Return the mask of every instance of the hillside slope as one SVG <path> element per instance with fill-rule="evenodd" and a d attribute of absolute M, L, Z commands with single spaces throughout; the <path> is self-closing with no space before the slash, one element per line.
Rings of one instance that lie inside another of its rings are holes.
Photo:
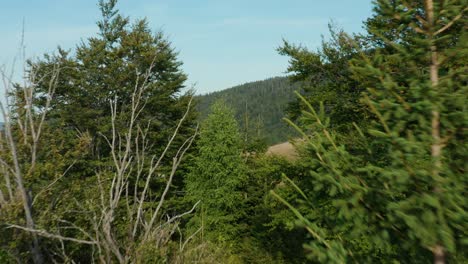
<path fill-rule="evenodd" d="M 298 85 L 291 85 L 287 77 L 277 77 L 269 79 L 247 83 L 220 91 L 198 96 L 198 109 L 201 114 L 201 120 L 209 113 L 211 104 L 218 99 L 222 99 L 235 110 L 237 119 L 239 123 L 241 130 L 246 131 L 250 134 L 254 134 L 265 139 L 266 143 L 270 145 L 285 141 L 290 137 L 296 135 L 294 130 L 287 125 L 282 119 L 285 115 L 285 111 L 289 102 L 295 99 L 294 91 L 298 89 Z"/>
<path fill-rule="evenodd" d="M 277 156 L 285 158 L 289 160 L 296 160 L 298 157 L 298 153 L 294 145 L 289 142 L 283 142 L 285 143 L 280 143 L 269 147 L 267 150 L 266 154 L 269 155 Z"/>

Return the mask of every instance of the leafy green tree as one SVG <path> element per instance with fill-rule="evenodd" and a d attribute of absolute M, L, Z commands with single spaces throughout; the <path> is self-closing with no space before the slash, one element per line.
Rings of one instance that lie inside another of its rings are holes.
<path fill-rule="evenodd" d="M 98 23 L 98 35 L 82 41 L 72 52 L 59 48 L 55 54 L 46 54 L 42 59 L 28 61 L 29 75 L 34 88 L 33 101 L 34 120 L 40 120 L 41 114 L 47 110 L 47 118 L 42 125 L 42 134 L 38 143 L 35 169 L 25 176 L 25 186 L 32 197 L 33 217 L 38 228 L 69 237 L 83 238 L 83 234 L 75 228 L 59 228 L 67 223 L 88 230 L 92 229 L 92 217 L 81 212 L 99 212 L 99 182 L 110 183 L 114 164 L 108 139 L 116 138 L 118 142 L 123 142 L 132 121 L 132 134 L 138 138 L 130 142 L 132 155 L 140 154 L 144 146 L 146 156 L 140 157 L 141 167 L 129 169 L 128 197 L 133 197 L 144 188 L 136 176 L 140 171 L 149 167 L 152 155 L 160 155 L 185 112 L 192 92 L 185 89 L 186 76 L 182 71 L 178 55 L 167 38 L 161 32 L 153 33 L 145 19 L 132 22 L 117 11 L 117 0 L 99 1 L 102 18 Z M 48 262 L 55 258 L 58 251 L 66 252 L 70 258 L 84 262 L 91 262 L 94 256 L 89 246 L 75 243 L 64 243 L 64 249 L 57 240 L 42 238 L 41 245 Z M 195 112 L 191 108 L 176 137 L 156 173 L 161 174 L 170 173 L 171 162 L 179 147 L 194 131 Z M 30 257 L 23 248 L 30 243 L 22 231 L 11 229 L 6 236 L 2 236 L 2 243 L 8 251 L 21 256 L 22 261 L 27 262 Z M 144 205 L 153 206 L 155 201 L 160 198 L 167 178 L 155 176 L 150 183 Z M 114 223 L 118 238 L 125 237 L 128 220 L 118 216 Z M 15 113 L 21 115 L 24 110 L 23 94 L 12 94 L 12 102 L 16 103 Z M 135 93 L 139 94 L 140 110 L 133 119 L 131 108 L 135 102 Z M 23 224 L 14 218 L 15 214 L 4 214 L 1 222 Z M 28 156 L 22 157 L 20 166 L 28 167 Z M 54 84 L 53 99 L 49 101 L 51 83 Z M 175 181 L 173 185 L 182 186 L 182 180 Z M 27 150 L 32 147 L 26 143 L 22 147 Z M 171 191 L 165 198 L 170 200 L 173 195 Z M 111 108 L 111 103 L 116 110 L 114 117 Z M 11 241 L 12 237 L 16 238 L 13 247 Z M 20 150 L 20 154 L 29 152 Z M 137 162 L 133 157 L 133 165 Z M 114 124 L 110 121 L 115 117 Z M 124 210 L 117 211 L 120 215 Z"/>
<path fill-rule="evenodd" d="M 44 102 L 42 95 L 49 81 L 48 73 L 58 62 L 62 69 L 49 114 L 48 124 L 49 132 L 55 134 L 55 138 L 51 141 L 42 144 L 58 147 L 60 151 L 55 153 L 67 158 L 68 165 L 75 164 L 67 173 L 81 179 L 94 176 L 97 171 L 106 166 L 111 159 L 109 146 L 105 139 L 112 137 L 111 115 L 110 106 L 111 102 L 117 102 L 116 134 L 123 134 L 129 126 L 130 114 L 129 110 L 134 100 L 133 93 L 137 86 L 145 85 L 141 95 L 145 106 L 138 114 L 135 126 L 143 131 L 147 131 L 145 139 L 148 143 L 147 147 L 148 155 L 160 154 L 178 123 L 184 114 L 192 92 L 185 87 L 186 76 L 181 69 L 181 63 L 177 53 L 162 32 L 152 33 L 145 19 L 137 20 L 133 23 L 116 9 L 117 0 L 104 1 L 100 0 L 99 5 L 102 17 L 98 24 L 99 34 L 84 41 L 73 52 L 65 51 L 59 48 L 55 55 L 45 55 L 42 60 L 31 62 L 30 67 L 37 70 L 38 90 L 38 102 Z M 178 146 L 189 136 L 193 134 L 194 122 L 197 112 L 190 110 L 189 115 L 180 128 L 173 146 Z M 76 148 L 84 141 L 88 141 L 87 147 L 79 153 Z M 173 147 L 167 152 L 167 157 L 174 156 L 177 149 Z M 182 187 L 182 181 L 178 177 L 174 184 L 178 187 Z M 168 173 L 169 167 L 163 165 L 161 173 Z M 167 166 L 171 162 L 170 158 L 162 161 Z M 44 160 L 54 160 L 48 158 L 49 152 L 45 152 Z M 161 190 L 153 189 L 157 194 Z"/>
<path fill-rule="evenodd" d="M 121 120 L 130 120 L 129 116 L 125 118 L 133 99 L 132 95 L 137 84 L 147 83 L 141 100 L 145 101 L 145 108 L 139 115 L 138 125 L 142 128 L 149 127 L 148 139 L 152 142 L 153 152 L 159 152 L 175 126 L 184 113 L 191 92 L 184 93 L 184 83 L 187 77 L 180 68 L 182 64 L 177 57 L 177 52 L 172 48 L 170 43 L 160 31 L 153 35 L 146 20 L 142 19 L 131 23 L 129 18 L 121 15 L 116 8 L 117 0 L 101 1 L 99 5 L 103 18 L 98 22 L 99 34 L 81 43 L 73 53 L 59 49 L 55 55 L 47 55 L 41 60 L 31 63 L 31 68 L 37 68 L 38 89 L 46 89 L 49 81 L 48 72 L 59 62 L 63 67 L 51 106 L 50 123 L 62 127 L 64 132 L 79 133 L 89 132 L 94 146 L 93 157 L 105 156 L 106 145 L 101 134 L 110 136 L 110 102 L 117 100 Z M 180 139 L 191 133 L 190 122 L 182 128 Z M 129 125 L 120 121 L 117 128 L 124 129 Z"/>
<path fill-rule="evenodd" d="M 242 157 L 242 143 L 239 129 L 232 110 L 224 105 L 221 100 L 212 105 L 212 112 L 201 125 L 200 136 L 197 143 L 198 151 L 194 154 L 193 165 L 189 173 L 186 177 L 186 188 L 187 196 L 192 202 L 201 201 L 199 214 L 191 223 L 198 228 L 202 226 L 205 236 L 213 242 L 223 242 L 233 245 L 242 237 L 242 232 L 245 228 L 241 220 L 245 217 L 245 185 L 247 177 L 246 165 Z"/>

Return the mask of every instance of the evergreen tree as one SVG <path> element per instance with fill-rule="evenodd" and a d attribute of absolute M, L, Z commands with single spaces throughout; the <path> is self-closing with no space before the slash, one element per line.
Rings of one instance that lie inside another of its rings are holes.
<path fill-rule="evenodd" d="M 295 99 L 294 91 L 299 89 L 299 84 L 292 84 L 287 77 L 277 77 L 259 81 L 251 82 L 220 91 L 214 92 L 199 96 L 197 98 L 199 102 L 197 106 L 202 120 L 209 114 L 211 105 L 218 100 L 222 99 L 234 110 L 236 119 L 238 122 L 242 132 L 247 139 L 247 149 L 254 149 L 261 150 L 264 143 L 271 145 L 287 141 L 289 137 L 294 137 L 297 135 L 295 130 L 288 126 L 282 119 L 285 115 L 288 104 Z"/>
<path fill-rule="evenodd" d="M 355 63 L 354 70 L 358 80 L 367 85 L 369 97 L 365 99 L 379 121 L 374 126 L 373 135 L 376 141 L 385 146 L 388 152 L 387 160 L 381 165 L 385 170 L 381 175 L 393 192 L 397 192 L 402 196 L 398 199 L 393 199 L 387 208 L 391 217 L 409 239 L 401 242 L 404 248 L 416 243 L 423 249 L 432 252 L 435 263 L 444 263 L 447 258 L 455 260 L 467 251 L 466 237 L 468 204 L 464 198 L 468 181 L 464 175 L 466 168 L 467 148 L 463 140 L 466 136 L 466 129 L 468 118 L 465 107 L 467 90 L 466 67 L 467 56 L 466 11 L 466 1 L 442 1 L 426 0 L 409 3 L 405 1 L 376 1 L 375 15 L 368 24 L 369 34 L 384 46 L 382 52 L 378 51 L 369 59 Z M 377 27 L 371 22 L 388 21 L 387 27 Z M 392 36 L 384 34 L 390 25 Z"/>
<path fill-rule="evenodd" d="M 366 44 L 364 38 L 358 35 L 351 37 L 342 30 L 337 30 L 333 25 L 329 25 L 330 40 L 322 40 L 322 46 L 316 51 L 312 51 L 305 47 L 300 45 L 295 45 L 285 41 L 278 51 L 280 55 L 288 56 L 290 64 L 286 72 L 291 74 L 289 77 L 292 82 L 300 86 L 299 92 L 304 97 L 315 107 L 318 107 L 320 102 L 323 102 L 327 113 L 330 116 L 331 128 L 340 132 L 347 131 L 348 134 L 353 122 L 364 124 L 368 116 L 365 105 L 359 101 L 361 92 L 365 90 L 362 85 L 352 78 L 349 62 L 352 58 L 356 58 L 359 54 L 359 49 Z M 306 109 L 306 105 L 302 104 L 301 100 L 297 98 L 289 104 L 287 111 L 288 115 L 291 120 L 298 121 L 302 110 Z"/>
<path fill-rule="evenodd" d="M 466 261 L 467 244 L 466 237 L 468 204 L 465 199 L 468 183 L 465 177 L 467 150 L 463 140 L 466 136 L 467 115 L 465 111 L 466 99 L 466 33 L 463 29 L 466 25 L 465 17 L 466 5 L 463 1 L 388 1 L 382 0 L 375 3 L 375 14 L 368 24 L 369 37 L 375 44 L 372 50 L 362 51 L 361 59 L 355 58 L 352 63 L 353 78 L 368 90 L 362 101 L 367 104 L 374 117 L 369 130 L 357 130 L 367 151 L 355 156 L 347 146 L 337 141 L 323 108 L 318 112 L 302 97 L 309 110 L 303 115 L 309 120 L 306 149 L 311 154 L 309 183 L 301 187 L 302 200 L 310 205 L 311 210 L 304 211 L 287 201 L 283 200 L 301 220 L 311 235 L 311 242 L 306 245 L 311 258 L 324 262 L 379 262 L 406 261 L 426 263 L 432 259 L 437 263 L 443 263 L 447 260 L 458 262 Z"/>
<path fill-rule="evenodd" d="M 244 189 L 247 171 L 242 156 L 242 143 L 239 129 L 232 110 L 224 105 L 221 100 L 212 105 L 212 112 L 201 125 L 200 136 L 197 143 L 198 150 L 195 154 L 192 167 L 186 178 L 186 189 L 187 195 L 192 202 L 201 201 L 199 214 L 191 223 L 197 227 L 203 226 L 205 235 L 213 242 L 226 242 L 232 245 L 242 237 L 243 224 L 241 220 L 244 216 L 244 202 L 245 198 Z"/>

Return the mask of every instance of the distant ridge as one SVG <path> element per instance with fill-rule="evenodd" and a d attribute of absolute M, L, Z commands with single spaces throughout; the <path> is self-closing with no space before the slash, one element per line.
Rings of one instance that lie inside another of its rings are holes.
<path fill-rule="evenodd" d="M 294 130 L 287 125 L 283 120 L 288 103 L 295 99 L 294 91 L 298 89 L 299 85 L 291 85 L 287 77 L 275 77 L 263 80 L 251 82 L 229 88 L 224 90 L 197 96 L 198 102 L 198 109 L 201 113 L 202 120 L 209 113 L 210 105 L 215 101 L 222 98 L 235 110 L 237 119 L 241 129 L 245 129 L 247 123 L 250 130 L 257 130 L 253 133 L 260 133 L 265 139 L 267 144 L 271 145 L 282 142 L 287 141 L 289 137 L 296 135 Z"/>

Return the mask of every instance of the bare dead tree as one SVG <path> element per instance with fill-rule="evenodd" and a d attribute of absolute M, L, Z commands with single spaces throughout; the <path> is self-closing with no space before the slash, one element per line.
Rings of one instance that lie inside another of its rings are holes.
<path fill-rule="evenodd" d="M 101 214 L 95 228 L 95 232 L 99 237 L 101 252 L 111 252 L 120 263 L 134 262 L 138 257 L 135 253 L 140 244 L 153 243 L 157 246 L 164 246 L 174 232 L 177 225 L 172 225 L 176 220 L 193 211 L 198 203 L 189 211 L 161 221 L 161 211 L 175 174 L 185 154 L 190 147 L 195 137 L 196 133 L 185 140 L 172 159 L 172 166 L 163 191 L 158 202 L 148 209 L 143 209 L 145 203 L 150 201 L 149 196 L 149 187 L 174 141 L 179 132 L 180 128 L 190 112 L 192 99 L 188 102 L 187 110 L 179 121 L 162 153 L 158 156 L 147 157 L 149 144 L 147 139 L 148 127 L 144 129 L 137 125 L 137 119 L 144 107 L 143 95 L 148 86 L 148 78 L 152 65 L 141 83 L 138 77 L 135 85 L 130 104 L 130 117 L 127 127 L 122 135 L 116 127 L 118 115 L 117 106 L 117 99 L 110 103 L 111 114 L 112 134 L 111 138 L 104 136 L 111 150 L 114 171 L 110 186 L 104 186 L 103 181 L 99 181 L 100 186 Z M 123 242 L 117 240 L 113 230 L 113 225 L 117 208 L 122 201 L 125 201 L 130 236 Z M 129 196 L 130 183 L 128 179 L 131 175 L 138 180 L 134 187 L 134 194 Z M 144 188 L 139 192 L 137 186 L 140 181 L 144 182 Z M 149 166 L 144 165 L 149 159 Z M 110 260 L 110 255 L 105 257 Z"/>
<path fill-rule="evenodd" d="M 145 106 L 145 93 L 150 85 L 148 81 L 151 70 L 154 65 L 154 61 L 145 73 L 137 75 L 129 106 L 119 108 L 119 102 L 117 98 L 110 102 L 110 117 L 111 127 L 110 136 L 102 135 L 110 149 L 110 157 L 112 161 L 112 168 L 96 172 L 97 185 L 99 189 L 98 200 L 93 201 L 99 208 L 92 213 L 91 228 L 86 229 L 65 221 L 61 221 L 63 225 L 57 229 L 74 229 L 86 239 L 69 237 L 43 229 L 37 228 L 34 223 L 24 226 L 9 224 L 10 228 L 14 228 L 28 232 L 37 239 L 38 236 L 57 240 L 62 244 L 66 241 L 90 246 L 94 248 L 97 255 L 97 261 L 104 263 L 116 261 L 120 263 L 133 263 L 138 261 L 141 257 L 138 249 L 147 244 L 158 248 L 163 247 L 168 243 L 178 226 L 178 220 L 194 211 L 198 203 L 193 206 L 189 211 L 173 216 L 164 215 L 162 211 L 176 172 L 184 156 L 192 144 L 198 129 L 179 146 L 176 153 L 172 158 L 169 175 L 159 175 L 164 160 L 168 160 L 167 153 L 173 146 L 180 129 L 190 113 L 192 98 L 188 103 L 186 111 L 177 124 L 162 153 L 158 155 L 149 155 L 150 143 L 148 139 L 149 125 L 142 127 L 139 118 Z M 31 151 L 37 151 L 37 138 L 40 134 L 40 129 L 45 119 L 45 110 L 36 120 L 37 126 L 33 127 L 23 120 L 19 130 L 23 132 L 27 131 L 31 135 L 30 144 Z M 115 227 L 117 215 L 123 208 L 126 213 L 126 225 L 129 231 L 127 237 L 123 238 Z M 160 176 L 167 180 L 156 203 L 150 191 L 150 184 Z M 8 162 L 0 162 L 0 169 L 4 167 L 16 177 L 17 175 L 15 168 L 8 169 Z M 34 93 L 27 91 L 26 96 L 31 109 L 33 108 Z M 47 185 L 46 189 L 51 190 L 53 185 L 64 176 L 66 172 Z M 12 149 L 11 139 L 6 145 L 0 143 L 0 149 Z M 27 197 L 26 201 L 34 201 L 28 204 L 28 210 L 40 195 L 42 191 L 34 199 Z M 122 129 L 116 124 L 125 120 L 127 125 Z M 31 154 L 31 167 L 36 161 L 36 154 Z M 52 97 L 55 83 L 51 83 L 51 95 L 47 97 L 49 101 Z M 63 249 L 61 255 L 69 259 Z M 7 185 L 8 174 L 5 174 L 5 185 Z M 26 173 L 32 173 L 33 169 L 29 167 Z M 10 196 L 2 193 L 0 199 Z M 32 110 L 26 114 L 35 114 Z M 130 179 L 137 179 L 132 184 Z M 46 108 L 51 103 L 47 101 Z M 121 119 L 130 116 L 127 120 Z M 6 131 L 11 131 L 11 126 Z"/>
<path fill-rule="evenodd" d="M 4 124 L 2 131 L 0 133 L 0 171 L 3 175 L 3 182 L 2 186 L 7 190 L 8 195 L 0 193 L 0 207 L 8 203 L 16 202 L 18 198 L 23 206 L 26 224 L 26 228 L 31 229 L 35 229 L 35 222 L 33 218 L 32 198 L 26 187 L 25 179 L 32 175 L 36 167 L 38 146 L 44 123 L 47 114 L 56 88 L 60 72 L 60 65 L 55 65 L 52 70 L 41 78 L 49 78 L 49 81 L 46 94 L 41 95 L 45 98 L 45 105 L 39 109 L 35 104 L 34 100 L 36 97 L 38 79 L 35 71 L 31 68 L 29 72 L 24 71 L 23 84 L 17 85 L 13 80 L 13 73 L 8 74 L 4 66 L 0 70 L 0 76 L 2 80 L 3 90 L 5 94 L 5 102 L 0 100 L 0 112 L 3 118 Z M 39 244 L 39 241 L 36 233 L 31 233 L 32 239 L 31 251 L 33 257 L 34 263 L 42 263 L 43 259 Z M 28 162 L 21 162 L 21 158 L 27 158 Z"/>

